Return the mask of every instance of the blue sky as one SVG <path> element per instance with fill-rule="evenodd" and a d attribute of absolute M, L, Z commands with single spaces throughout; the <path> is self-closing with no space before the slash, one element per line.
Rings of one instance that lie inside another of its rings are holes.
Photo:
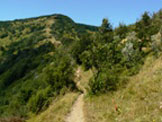
<path fill-rule="evenodd" d="M 76 22 L 94 25 L 100 25 L 103 18 L 109 18 L 109 19 L 113 25 L 114 26 L 118 26 L 119 22 L 123 22 L 127 24 L 134 23 L 141 15 L 144 11 L 155 12 L 156 12 L 162 8 L 162 0 L 0 0 L 0 20 L 10 20 L 24 18 L 33 17 L 42 15 L 46 15 L 50 14 L 59 13 L 66 15 L 70 17 Z"/>

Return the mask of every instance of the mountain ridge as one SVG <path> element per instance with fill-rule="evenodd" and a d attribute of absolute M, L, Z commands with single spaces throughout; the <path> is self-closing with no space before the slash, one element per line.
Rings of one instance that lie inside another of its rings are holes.
<path fill-rule="evenodd" d="M 82 99 L 85 106 L 89 104 L 98 106 L 96 102 L 97 100 L 101 100 L 99 104 L 103 102 L 102 95 L 107 94 L 107 93 L 114 97 L 114 93 L 118 93 L 126 86 L 132 83 L 131 87 L 126 90 L 123 94 L 132 95 L 137 99 L 134 91 L 130 90 L 132 88 L 136 88 L 136 82 L 133 80 L 128 80 L 138 74 L 139 74 L 148 57 L 153 57 L 154 60 L 160 56 L 162 51 L 162 20 L 162 10 L 152 16 L 146 11 L 141 17 L 141 19 L 132 25 L 128 25 L 121 24 L 116 28 L 114 30 L 108 19 L 103 19 L 101 27 L 90 26 L 76 23 L 69 17 L 62 15 L 40 17 L 14 21 L 3 23 L 5 22 L 0 22 L 0 118 L 6 118 L 6 120 L 13 120 L 18 118 L 31 121 L 40 122 L 40 119 L 46 120 L 47 116 L 49 122 L 56 118 L 57 118 L 56 122 L 64 121 L 70 110 L 70 109 L 80 93 L 85 91 L 87 99 Z M 100 110 L 93 111 L 94 107 L 92 106 L 86 110 L 83 105 L 83 111 L 87 112 L 86 119 L 88 114 L 93 121 L 93 116 L 89 112 L 95 113 Z M 120 108 L 115 103 L 115 114 L 110 117 L 114 117 L 118 114 L 121 114 Z M 103 113 L 103 121 L 109 119 L 104 109 L 102 109 Z M 145 85 L 143 81 L 142 89 L 145 89 Z M 100 119 L 100 115 L 96 115 L 96 119 Z M 92 99 L 98 99 L 95 101 L 89 101 Z M 160 88 L 156 83 L 156 87 Z M 65 107 L 67 111 L 63 111 Z M 51 114 L 51 110 L 55 115 Z M 151 117 L 150 113 L 147 117 Z M 161 65 L 160 64 L 158 69 L 160 69 Z M 162 61 L 160 58 L 158 62 Z M 109 114 L 112 115 L 113 111 Z M 71 115 L 73 116 L 73 111 Z"/>

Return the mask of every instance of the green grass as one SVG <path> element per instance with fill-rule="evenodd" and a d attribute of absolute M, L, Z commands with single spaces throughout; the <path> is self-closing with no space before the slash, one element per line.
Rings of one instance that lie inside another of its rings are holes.
<path fill-rule="evenodd" d="M 100 96 L 87 97 L 85 101 L 86 103 L 84 107 L 84 109 L 86 117 L 86 121 L 89 122 L 161 122 L 162 120 L 162 109 L 160 109 L 160 102 L 162 102 L 162 74 L 161 76 L 162 70 L 162 57 L 156 60 L 152 57 L 149 57 L 146 61 L 146 62 L 141 71 L 137 75 L 130 78 L 128 84 L 123 88 L 121 88 L 114 92 L 110 92 L 106 94 L 98 95 Z M 114 110 L 116 105 L 118 107 L 118 111 Z"/>
<path fill-rule="evenodd" d="M 51 97 L 57 97 L 60 93 L 61 89 L 66 87 L 74 90 L 75 85 L 73 81 L 73 71 L 75 63 L 71 63 L 74 61 L 67 51 L 62 47 L 65 45 L 58 45 L 61 38 L 66 32 L 71 33 L 72 31 L 80 33 L 79 32 L 81 24 L 78 28 L 77 24 L 68 17 L 61 15 L 55 15 L 19 20 L 12 21 L 6 22 L 0 22 L 0 78 L 0 118 L 15 117 L 20 117 L 27 118 L 29 112 L 39 113 L 40 109 L 45 110 L 48 105 L 51 101 Z M 83 25 L 85 27 L 80 30 L 85 30 L 84 31 L 85 34 L 87 31 L 86 29 L 90 30 L 97 27 L 94 27 Z M 66 65 L 65 62 L 72 64 L 73 66 L 69 69 L 70 64 Z M 55 39 L 58 35 L 62 36 L 56 40 Z M 53 28 L 53 26 L 57 26 L 57 28 Z M 75 29 L 70 27 L 75 26 Z M 74 85 L 69 85 L 72 83 Z M 65 78 L 64 76 L 68 76 Z M 51 88 L 48 86 L 52 86 Z"/>
<path fill-rule="evenodd" d="M 66 116 L 70 111 L 73 104 L 77 98 L 79 94 L 78 93 L 74 93 L 70 92 L 71 93 L 68 93 L 63 96 L 58 97 L 58 99 L 54 101 L 53 102 L 49 107 L 47 110 L 36 116 L 30 117 L 32 118 L 26 121 L 29 122 L 64 122 Z"/>
<path fill-rule="evenodd" d="M 91 77 L 92 79 L 93 74 L 92 70 L 84 71 L 84 70 L 81 66 L 77 68 L 79 69 L 76 71 L 76 76 L 75 81 L 77 85 L 80 90 L 85 92 L 89 90 L 90 89 L 88 84 L 90 79 Z"/>

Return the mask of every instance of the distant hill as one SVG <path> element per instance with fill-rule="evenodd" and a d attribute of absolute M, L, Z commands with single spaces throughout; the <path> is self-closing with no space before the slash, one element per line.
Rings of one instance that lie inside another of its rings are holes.
<path fill-rule="evenodd" d="M 53 37 L 59 39 L 56 41 L 60 41 L 59 40 L 63 34 L 68 34 L 72 32 L 75 32 L 80 35 L 85 33 L 88 31 L 97 31 L 98 29 L 98 27 L 88 25 L 80 24 L 75 23 L 72 19 L 66 16 L 59 14 L 53 14 L 55 15 L 36 17 L 37 18 L 32 18 L 17 20 L 12 21 L 0 22 L 0 42 L 2 45 L 6 45 L 12 42 L 18 41 L 23 39 L 24 37 L 29 36 L 30 36 L 31 33 L 43 33 L 49 30 L 51 31 L 49 32 Z M 47 35 L 49 34 L 40 34 L 48 37 L 45 39 L 47 39 L 51 38 Z M 8 41 L 5 41 L 6 40 Z"/>
<path fill-rule="evenodd" d="M 48 16 L 44 16 L 33 18 L 17 20 L 12 21 L 0 22 L 0 116 L 23 116 L 23 117 L 27 116 L 27 113 L 32 111 L 37 113 L 47 107 L 50 102 L 50 98 L 57 95 L 64 88 L 75 90 L 75 85 L 73 82 L 73 78 L 74 64 L 64 48 L 65 44 L 72 44 L 75 40 L 79 39 L 82 34 L 86 34 L 89 31 L 97 31 L 98 27 L 81 24 L 78 24 L 68 17 L 63 15 L 57 14 Z M 69 36 L 74 38 L 68 42 L 62 40 Z M 52 79 L 55 78 L 56 84 Z M 58 49 L 63 47 L 64 49 Z M 66 72 L 66 74 L 62 73 Z M 66 90 L 63 91 L 66 92 Z"/>
<path fill-rule="evenodd" d="M 156 101 L 161 102 L 160 99 L 161 82 L 160 78 L 161 70 L 162 36 L 162 9 L 160 11 L 151 15 L 146 11 L 137 22 L 131 25 L 120 24 L 117 28 L 114 29 L 108 19 L 103 19 L 102 24 L 100 27 L 76 23 L 70 18 L 66 16 L 58 14 L 47 16 L 10 21 L 0 22 L 0 121 L 7 122 L 28 120 L 30 122 L 40 122 L 45 120 L 48 122 L 55 120 L 57 122 L 64 122 L 65 119 L 75 101 L 80 94 L 87 95 L 87 99 L 81 98 L 82 103 L 84 103 L 84 110 L 82 111 L 87 113 L 85 117 L 86 120 L 91 122 L 106 121 L 115 121 L 120 120 L 131 121 L 133 116 L 134 120 L 140 121 L 144 120 L 149 121 L 151 117 L 155 117 L 150 121 L 160 121 L 161 105 L 159 110 Z M 131 106 L 127 105 L 127 103 L 133 104 L 133 110 Z M 156 112 L 158 116 L 151 114 L 151 112 Z M 111 103 L 106 106 L 104 105 L 108 102 Z M 154 96 L 158 99 L 152 100 Z M 145 105 L 140 108 L 140 104 Z M 124 115 L 128 113 L 128 117 Z M 139 110 L 142 110 L 140 115 Z"/>

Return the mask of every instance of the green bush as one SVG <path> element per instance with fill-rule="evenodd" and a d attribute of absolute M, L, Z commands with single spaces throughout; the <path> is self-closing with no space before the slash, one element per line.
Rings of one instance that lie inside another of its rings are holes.
<path fill-rule="evenodd" d="M 53 96 L 52 93 L 52 89 L 49 87 L 45 88 L 47 89 L 39 90 L 36 95 L 34 95 L 29 99 L 28 106 L 29 110 L 35 113 L 41 112 L 40 111 L 45 109 L 49 104 L 50 103 L 50 99 L 49 98 Z"/>
<path fill-rule="evenodd" d="M 103 71 L 96 73 L 92 79 L 91 79 L 89 83 L 90 87 L 91 88 L 90 93 L 95 94 L 100 93 L 104 93 L 108 91 L 116 90 L 118 82 L 119 82 L 119 75 L 115 69 L 104 69 Z"/>

